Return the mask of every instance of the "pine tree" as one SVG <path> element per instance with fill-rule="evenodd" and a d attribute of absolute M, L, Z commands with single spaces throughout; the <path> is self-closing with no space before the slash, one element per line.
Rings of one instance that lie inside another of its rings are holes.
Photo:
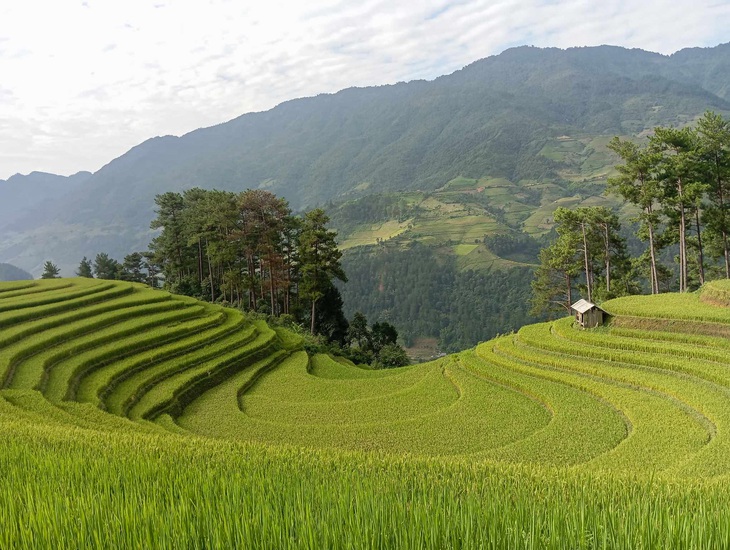
<path fill-rule="evenodd" d="M 146 265 L 145 259 L 142 253 L 136 252 L 126 255 L 120 269 L 119 278 L 122 280 L 133 282 L 144 282 L 146 278 L 144 272 Z"/>
<path fill-rule="evenodd" d="M 41 276 L 41 279 L 50 279 L 59 278 L 60 270 L 57 265 L 50 261 L 46 261 L 44 264 L 44 270 Z"/>
<path fill-rule="evenodd" d="M 657 253 L 658 249 L 657 228 L 660 222 L 659 213 L 655 211 L 655 206 L 662 196 L 662 189 L 656 173 L 660 156 L 655 152 L 640 147 L 635 143 L 614 137 L 607 147 L 617 154 L 625 164 L 616 166 L 619 175 L 608 179 L 608 192 L 620 195 L 626 200 L 642 209 L 639 219 L 640 223 L 640 233 L 645 233 L 649 244 L 648 254 L 650 266 L 649 273 L 651 293 L 655 294 L 659 292 L 659 282 L 657 266 Z"/>
<path fill-rule="evenodd" d="M 121 266 L 118 261 L 109 257 L 108 253 L 100 253 L 96 255 L 94 262 L 94 273 L 96 277 L 100 279 L 113 280 L 118 279 L 121 271 Z"/>
<path fill-rule="evenodd" d="M 300 290 L 301 296 L 311 304 L 310 325 L 311 334 L 315 334 L 315 327 L 317 302 L 322 298 L 335 279 L 346 282 L 347 278 L 341 266 L 340 261 L 342 254 L 335 241 L 336 233 L 325 228 L 329 220 L 322 209 L 315 209 L 305 215 L 299 240 L 299 254 Z"/>
<path fill-rule="evenodd" d="M 88 278 L 93 278 L 93 274 L 92 265 L 91 261 L 84 256 L 75 274 L 79 277 Z"/>
<path fill-rule="evenodd" d="M 698 196 L 703 196 L 704 185 L 693 181 L 694 161 L 693 157 L 696 143 L 696 133 L 690 128 L 680 129 L 657 127 L 650 139 L 650 149 L 656 153 L 656 172 L 661 188 L 660 200 L 669 220 L 675 222 L 672 234 L 676 234 L 677 242 L 679 246 L 679 289 L 681 293 L 688 290 L 688 270 L 687 245 L 688 221 L 693 213 L 692 208 Z"/>
<path fill-rule="evenodd" d="M 730 279 L 730 215 L 728 211 L 730 207 L 730 122 L 714 112 L 707 111 L 698 122 L 697 129 L 698 138 L 697 149 L 701 179 L 707 183 L 710 203 L 705 210 L 703 217 L 711 236 L 720 244 L 716 248 L 723 259 L 725 277 Z"/>
<path fill-rule="evenodd" d="M 358 311 L 354 315 L 351 321 L 350 320 L 347 336 L 347 340 L 350 345 L 356 344 L 361 350 L 369 350 L 372 346 L 372 340 L 370 331 L 368 325 L 367 319 L 364 314 Z"/>
<path fill-rule="evenodd" d="M 582 258 L 576 253 L 580 248 L 580 236 L 575 232 L 567 232 L 559 236 L 552 245 L 541 250 L 539 256 L 540 263 L 535 272 L 535 277 L 531 284 L 533 295 L 531 301 L 531 314 L 539 316 L 547 312 L 556 310 L 568 313 L 573 300 L 573 290 L 575 279 L 581 271 L 583 265 Z"/>

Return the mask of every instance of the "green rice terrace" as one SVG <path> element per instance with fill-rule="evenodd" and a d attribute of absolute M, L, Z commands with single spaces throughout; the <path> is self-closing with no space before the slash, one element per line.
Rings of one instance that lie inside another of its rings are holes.
<path fill-rule="evenodd" d="M 0 548 L 78 547 L 273 548 L 717 548 L 730 547 L 730 338 L 730 283 L 710 283 L 697 293 L 628 297 L 603 303 L 611 325 L 578 331 L 570 318 L 530 326 L 434 362 L 390 370 L 368 370 L 325 354 L 307 355 L 297 334 L 246 318 L 243 313 L 130 283 L 85 279 L 0 282 Z"/>

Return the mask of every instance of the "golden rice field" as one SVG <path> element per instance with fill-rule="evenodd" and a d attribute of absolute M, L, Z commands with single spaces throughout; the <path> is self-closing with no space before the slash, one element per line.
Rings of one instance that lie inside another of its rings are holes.
<path fill-rule="evenodd" d="M 0 548 L 138 548 L 142 547 L 187 548 L 240 547 L 270 548 L 730 548 L 730 339 L 730 283 L 710 283 L 698 294 L 629 297 L 604 303 L 613 320 L 610 326 L 581 332 L 569 318 L 530 326 L 437 361 L 394 370 L 370 371 L 326 355 L 307 356 L 297 335 L 247 318 L 241 312 L 129 283 L 83 279 L 61 279 L 0 284 Z"/>

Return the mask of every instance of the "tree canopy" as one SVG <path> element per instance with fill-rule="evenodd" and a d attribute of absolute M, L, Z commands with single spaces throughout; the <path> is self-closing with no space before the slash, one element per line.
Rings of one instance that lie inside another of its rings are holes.
<path fill-rule="evenodd" d="M 52 279 L 60 277 L 60 270 L 58 266 L 51 261 L 46 261 L 44 264 L 44 269 L 40 279 Z"/>

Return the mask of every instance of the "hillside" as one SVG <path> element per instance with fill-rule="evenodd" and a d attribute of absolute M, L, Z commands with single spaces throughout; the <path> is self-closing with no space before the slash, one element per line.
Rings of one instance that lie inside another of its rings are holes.
<path fill-rule="evenodd" d="M 12 265 L 0 263 L 0 281 L 5 281 L 28 280 L 33 279 L 31 274 Z"/>
<path fill-rule="evenodd" d="M 723 435 L 730 379 L 725 372 L 730 350 L 723 340 L 730 332 L 730 286 L 724 281 L 709 284 L 701 293 L 628 297 L 605 302 L 604 307 L 613 317 L 610 328 L 582 332 L 573 328 L 571 318 L 523 327 L 517 334 L 503 336 L 435 362 L 393 370 L 369 371 L 319 355 L 310 357 L 301 350 L 301 338 L 282 328 L 272 329 L 262 321 L 250 321 L 239 312 L 135 284 L 87 279 L 59 279 L 47 281 L 24 281 L 0 284 L 0 325 L 3 329 L 0 363 L 4 399 L 21 407 L 24 403 L 73 412 L 101 410 L 142 423 L 146 430 L 170 429 L 229 439 L 438 456 L 458 455 L 518 463 L 581 465 L 581 469 L 646 472 L 664 471 L 684 477 L 718 475 L 730 470 L 730 462 L 718 459 L 730 440 Z M 73 402 L 92 404 L 79 408 Z"/>
<path fill-rule="evenodd" d="M 434 191 L 461 177 L 499 185 L 506 181 L 518 190 L 531 189 L 527 215 L 538 227 L 555 198 L 598 193 L 612 161 L 605 151 L 606 140 L 614 135 L 639 135 L 658 124 L 677 125 L 691 121 L 708 109 L 729 113 L 727 73 L 730 45 L 683 51 L 670 56 L 613 47 L 559 49 L 517 48 L 476 62 L 459 71 L 430 82 L 420 81 L 372 88 L 348 89 L 335 94 L 290 101 L 264 113 L 251 113 L 215 127 L 197 130 L 179 138 L 169 136 L 150 139 L 104 167 L 69 194 L 9 225 L 0 223 L 0 259 L 37 272 L 43 260 L 52 259 L 68 274 L 83 256 L 92 256 L 102 250 L 118 257 L 149 243 L 154 194 L 197 186 L 224 189 L 264 188 L 286 197 L 295 209 L 375 193 L 403 190 Z"/>
<path fill-rule="evenodd" d="M 707 547 L 726 540 L 727 477 L 730 472 L 730 344 L 730 285 L 723 281 L 707 284 L 700 293 L 625 297 L 602 304 L 612 316 L 611 326 L 584 331 L 574 329 L 571 318 L 531 326 L 431 363 L 387 371 L 367 371 L 324 355 L 307 356 L 294 333 L 244 318 L 241 313 L 128 283 L 75 279 L 0 283 L 0 430 L 4 443 L 0 455 L 5 481 L 0 489 L 0 547 L 57 546 L 78 536 L 78 522 L 84 525 L 82 542 L 119 547 L 146 545 L 321 547 L 449 546 L 454 541 L 494 541 L 494 546 L 575 548 L 601 547 Z"/>
<path fill-rule="evenodd" d="M 68 195 L 93 175 L 89 172 L 80 172 L 68 177 L 40 172 L 33 172 L 27 175 L 16 174 L 7 180 L 0 180 L 0 226 L 7 227 L 12 227 L 15 222 L 24 218 L 32 218 L 33 213 L 42 206 Z"/>

